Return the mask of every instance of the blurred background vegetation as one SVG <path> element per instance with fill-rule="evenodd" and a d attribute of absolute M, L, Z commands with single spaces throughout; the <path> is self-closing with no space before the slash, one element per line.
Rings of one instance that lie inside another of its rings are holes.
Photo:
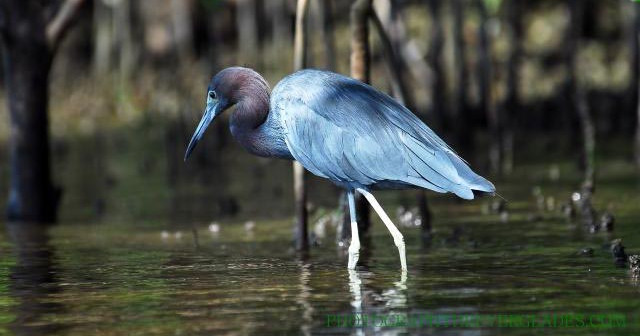
<path fill-rule="evenodd" d="M 234 144 L 226 125 L 229 114 L 210 129 L 192 162 L 182 163 L 183 152 L 204 106 L 206 86 L 212 75 L 223 68 L 235 65 L 248 66 L 263 74 L 272 87 L 293 69 L 293 40 L 296 2 L 292 0 L 100 0 L 83 2 L 65 38 L 55 52 L 49 79 L 49 112 L 53 182 L 63 190 L 58 217 L 65 222 L 123 221 L 140 220 L 179 222 L 209 221 L 213 218 L 266 218 L 291 216 L 293 210 L 290 163 L 252 157 Z M 596 157 L 615 157 L 630 167 L 633 161 L 633 141 L 638 123 L 638 5 L 628 0 L 456 0 L 374 0 L 374 6 L 399 58 L 407 92 L 405 103 L 479 170 L 499 180 L 527 162 L 551 163 L 568 158 L 583 163 L 571 173 L 580 176 L 586 160 L 580 160 L 584 139 L 576 101 L 584 101 L 596 133 Z M 310 0 L 308 20 L 307 65 L 349 75 L 349 1 Z M 9 184 L 9 121 L 7 88 L 4 82 L 0 88 L 0 203 L 7 203 Z M 393 95 L 392 71 L 385 60 L 385 47 L 376 33 L 371 33 L 372 85 Z M 312 178 L 309 189 L 312 206 L 337 207 L 338 188 Z M 582 93 L 573 100 L 575 88 Z M 461 139 L 460 130 L 469 136 Z"/>

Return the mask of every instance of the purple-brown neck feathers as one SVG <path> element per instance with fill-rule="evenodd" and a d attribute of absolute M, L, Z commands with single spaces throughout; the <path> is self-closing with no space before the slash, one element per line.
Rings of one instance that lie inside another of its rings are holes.
<path fill-rule="evenodd" d="M 258 73 L 251 69 L 240 67 L 233 67 L 222 70 L 213 81 L 219 96 L 226 98 L 229 105 L 236 105 L 236 109 L 231 118 L 231 125 L 234 132 L 243 132 L 253 130 L 260 126 L 267 118 L 269 110 L 269 86 L 265 79 Z"/>

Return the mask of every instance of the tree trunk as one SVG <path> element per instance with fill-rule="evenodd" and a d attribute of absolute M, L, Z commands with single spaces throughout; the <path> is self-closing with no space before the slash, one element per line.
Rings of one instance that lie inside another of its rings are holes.
<path fill-rule="evenodd" d="M 251 0 L 239 0 L 236 2 L 237 6 L 236 21 L 238 34 L 239 52 L 238 59 L 240 63 L 254 66 L 257 59 L 258 43 L 257 10 L 255 1 Z"/>
<path fill-rule="evenodd" d="M 45 32 L 46 24 L 37 6 L 29 2 L 11 2 L 9 15 L 4 17 L 6 25 L 2 40 L 3 49 L 5 82 L 7 90 L 11 129 L 10 140 L 10 189 L 7 213 L 9 221 L 42 222 L 54 222 L 56 213 L 57 195 L 51 181 L 47 110 L 48 102 L 48 75 L 51 62 L 51 55 Z"/>
<path fill-rule="evenodd" d="M 398 43 L 394 43 L 386 32 L 382 23 L 376 12 L 372 9 L 371 14 L 371 19 L 377 32 L 382 45 L 383 53 L 385 57 L 388 73 L 393 95 L 396 100 L 407 107 L 415 113 L 413 104 L 408 102 L 413 101 L 410 97 L 409 91 L 406 85 L 406 80 L 404 77 L 403 67 L 396 51 L 398 49 L 394 47 Z"/>
<path fill-rule="evenodd" d="M 366 83 L 370 83 L 370 56 L 369 35 L 368 20 L 372 6 L 372 0 L 357 0 L 352 4 L 350 14 L 351 36 L 351 46 L 350 67 L 351 77 Z"/>
<path fill-rule="evenodd" d="M 517 119 L 520 106 L 519 98 L 518 81 L 519 70 L 522 52 L 521 42 L 523 33 L 522 22 L 522 4 L 521 0 L 511 0 L 508 4 L 508 19 L 511 30 L 510 39 L 511 52 L 508 60 L 507 69 L 507 90 L 504 107 L 506 111 L 507 118 L 504 131 L 501 165 L 501 171 L 508 173 L 512 171 L 514 157 L 514 136 L 515 122 Z"/>
<path fill-rule="evenodd" d="M 135 46 L 132 35 L 131 8 L 131 0 L 120 0 L 115 6 L 114 11 L 112 28 L 114 29 L 114 35 L 118 41 L 120 82 L 121 90 L 125 87 L 126 83 L 130 77 L 134 68 L 135 58 Z"/>
<path fill-rule="evenodd" d="M 112 46 L 112 30 L 111 26 L 112 18 L 111 19 L 112 13 L 111 8 L 107 7 L 102 1 L 96 1 L 93 5 L 93 22 L 94 38 L 93 61 L 93 67 L 95 72 L 100 75 L 105 75 L 111 66 Z"/>
<path fill-rule="evenodd" d="M 442 23 L 440 13 L 440 6 L 441 0 L 428 0 L 428 4 L 430 9 L 430 15 L 432 23 L 431 30 L 431 38 L 428 56 L 428 61 L 433 71 L 433 77 L 431 85 L 432 114 L 436 117 L 442 130 L 447 131 L 449 126 L 445 104 L 445 79 L 443 71 L 444 67 L 442 59 L 442 53 L 444 42 L 444 37 Z"/>
<path fill-rule="evenodd" d="M 637 114 L 635 136 L 635 147 L 634 156 L 636 165 L 640 170 L 640 84 L 639 86 L 640 78 L 640 4 L 633 3 L 634 11 L 634 20 L 632 32 L 632 42 L 633 46 L 632 50 L 633 54 L 633 72 L 634 76 L 632 79 L 633 84 L 632 87 L 633 93 L 635 97 L 634 101 L 636 105 L 636 112 Z"/>
<path fill-rule="evenodd" d="M 368 21 L 372 8 L 372 0 L 357 0 L 352 3 L 350 14 L 351 40 L 350 73 L 352 77 L 365 83 L 370 83 L 370 55 L 369 34 Z M 358 227 L 364 232 L 367 232 L 370 226 L 370 216 L 369 207 L 365 198 L 356 192 L 356 207 Z M 349 227 L 350 223 L 342 223 Z"/>
<path fill-rule="evenodd" d="M 428 90 L 430 85 L 431 71 L 424 59 L 425 57 L 422 53 L 416 41 L 407 36 L 407 30 L 404 24 L 406 20 L 403 15 L 402 6 L 398 1 L 382 0 L 373 5 L 376 9 L 381 22 L 386 32 L 394 53 L 398 60 L 402 77 L 406 79 L 405 73 L 409 72 L 415 81 L 415 85 L 418 89 L 417 91 Z M 404 104 L 417 115 L 421 115 L 420 111 L 416 109 L 409 91 L 416 91 L 416 90 L 408 90 L 409 86 L 409 81 L 404 84 L 405 88 L 395 88 L 396 91 L 401 90 L 406 91 L 404 95 L 405 99 Z"/>
<path fill-rule="evenodd" d="M 8 220 L 13 221 L 42 222 L 54 222 L 56 217 L 57 195 L 51 181 L 47 108 L 48 102 L 48 76 L 51 59 L 48 48 L 42 37 L 31 24 L 26 36 L 14 36 L 4 39 L 4 62 L 5 82 L 8 89 L 8 107 L 10 114 L 11 131 L 10 138 L 10 172 L 11 177 L 8 210 Z"/>
<path fill-rule="evenodd" d="M 492 101 L 492 94 L 491 90 L 492 80 L 492 74 L 490 52 L 490 46 L 491 42 L 487 30 L 488 15 L 484 0 L 475 0 L 480 17 L 480 23 L 478 33 L 479 45 L 477 66 L 479 86 L 480 106 L 480 113 L 487 116 L 490 141 L 489 152 L 490 169 L 492 173 L 497 174 L 501 173 L 502 157 L 502 133 L 500 116 Z"/>
<path fill-rule="evenodd" d="M 286 0 L 269 0 L 264 3 L 267 14 L 271 20 L 271 39 L 272 37 L 271 53 L 270 57 L 279 62 L 278 65 L 288 67 L 290 63 L 290 59 L 281 56 L 282 50 L 289 47 L 292 39 L 291 32 L 290 15 L 289 17 L 287 2 Z"/>
<path fill-rule="evenodd" d="M 333 5 L 332 0 L 319 0 L 319 12 L 322 25 L 322 39 L 325 44 L 325 66 L 327 70 L 336 71 L 336 45 L 334 33 L 334 22 Z"/>
<path fill-rule="evenodd" d="M 193 2 L 189 0 L 171 0 L 172 25 L 175 43 L 175 47 L 181 64 L 188 62 L 193 58 L 194 45 L 193 40 L 193 27 L 192 14 Z"/>
<path fill-rule="evenodd" d="M 7 217 L 10 221 L 47 223 L 55 221 L 57 206 L 60 196 L 60 190 L 54 187 L 51 180 L 48 121 L 48 80 L 53 54 L 75 15 L 82 4 L 83 0 L 68 0 L 61 4 L 50 21 L 45 21 L 50 8 L 36 1 L 4 1 L 0 3 L 0 26 L 3 51 L 5 83 L 7 91 L 11 130 L 10 139 L 10 186 Z"/>
<path fill-rule="evenodd" d="M 297 250 L 308 250 L 308 230 L 307 195 L 305 181 L 305 171 L 303 166 L 298 162 L 294 160 L 293 165 L 294 186 L 295 212 L 296 217 L 295 222 L 295 245 Z M 308 0 L 298 0 L 296 12 L 296 19 L 294 43 L 294 71 L 302 69 L 306 67 L 306 58 L 307 50 L 306 41 L 307 37 L 306 28 L 306 20 L 308 4 Z"/>
<path fill-rule="evenodd" d="M 464 7 L 463 0 L 453 0 L 452 5 L 453 15 L 454 54 L 455 64 L 454 69 L 455 84 L 454 95 L 453 122 L 454 128 L 459 151 L 468 150 L 471 144 L 471 137 L 469 123 L 467 96 L 467 88 L 468 72 L 466 62 L 466 52 L 464 42 Z"/>
<path fill-rule="evenodd" d="M 583 171 L 584 175 L 583 185 L 593 188 L 594 184 L 594 178 L 595 132 L 593 122 L 588 107 L 584 90 L 578 82 L 577 75 L 577 62 L 576 58 L 582 31 L 582 14 L 584 9 L 582 0 L 569 0 L 570 21 L 567 33 L 565 45 L 568 51 L 566 57 L 568 72 L 567 84 L 570 97 L 570 103 L 574 114 L 578 121 L 578 125 L 580 129 L 579 133 L 582 139 L 582 143 L 580 147 L 580 167 Z"/>

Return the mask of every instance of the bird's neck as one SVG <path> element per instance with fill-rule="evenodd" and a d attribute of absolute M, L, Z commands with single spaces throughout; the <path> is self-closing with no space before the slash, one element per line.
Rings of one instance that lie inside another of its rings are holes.
<path fill-rule="evenodd" d="M 264 156 L 269 156 L 269 142 L 262 126 L 267 120 L 269 112 L 269 89 L 268 85 L 264 79 L 260 78 L 248 78 L 238 89 L 233 98 L 236 108 L 230 120 L 231 132 L 240 144 L 253 154 Z"/>
<path fill-rule="evenodd" d="M 235 111 L 231 117 L 231 125 L 237 132 L 248 133 L 256 130 L 266 121 L 269 111 L 269 94 L 267 90 L 263 95 L 250 96 L 246 96 L 240 99 L 236 104 Z"/>

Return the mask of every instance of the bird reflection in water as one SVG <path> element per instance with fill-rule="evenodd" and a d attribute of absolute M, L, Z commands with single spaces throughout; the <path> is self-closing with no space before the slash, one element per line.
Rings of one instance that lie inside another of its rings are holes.
<path fill-rule="evenodd" d="M 349 290 L 351 294 L 351 298 L 352 314 L 356 316 L 361 315 L 365 316 L 378 315 L 406 315 L 405 309 L 407 308 L 407 271 L 403 269 L 400 273 L 400 278 L 389 287 L 385 289 L 377 288 L 372 285 L 372 280 L 375 274 L 369 271 L 367 266 L 371 255 L 370 251 L 372 247 L 370 240 L 363 250 L 360 266 L 356 269 L 349 269 Z M 365 335 L 365 330 L 378 328 L 369 324 L 365 326 L 354 327 L 354 334 L 359 335 Z M 392 334 L 400 334 L 407 331 L 402 327 L 387 330 Z"/>

